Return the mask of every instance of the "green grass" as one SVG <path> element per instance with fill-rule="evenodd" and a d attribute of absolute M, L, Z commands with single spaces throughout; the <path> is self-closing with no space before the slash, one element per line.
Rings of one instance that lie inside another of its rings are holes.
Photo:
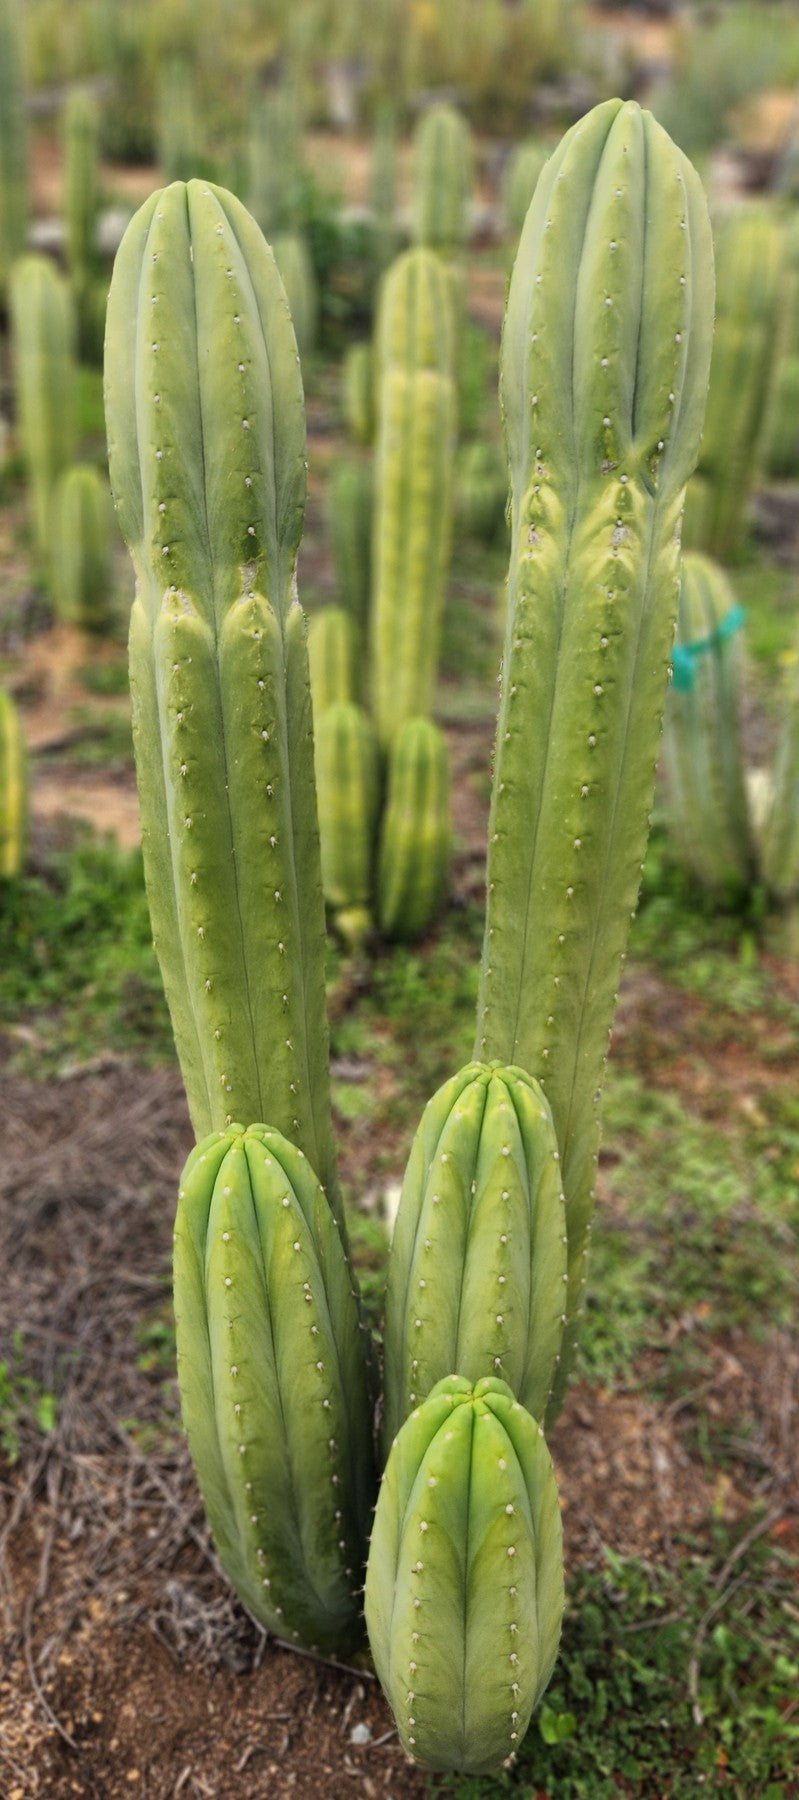
<path fill-rule="evenodd" d="M 54 1429 L 57 1415 L 57 1398 L 51 1391 L 41 1386 L 32 1374 L 26 1370 L 24 1334 L 16 1328 L 12 1335 L 10 1354 L 6 1360 L 0 1362 L 0 1452 L 11 1465 L 18 1462 L 21 1451 L 21 1435 L 26 1426 L 33 1424 L 42 1433 L 49 1433 Z"/>
<path fill-rule="evenodd" d="M 794 1566 L 761 1538 L 737 1554 L 746 1533 L 740 1529 L 736 1543 L 720 1528 L 709 1543 L 691 1546 L 673 1570 L 606 1553 L 605 1567 L 580 1571 L 571 1582 L 560 1658 L 542 1708 L 532 1723 L 515 1768 L 496 1779 L 470 1778 L 431 1782 L 431 1792 L 467 1800 L 498 1800 L 502 1793 L 535 1800 L 695 1800 L 721 1790 L 733 1800 L 786 1800 L 797 1793 L 796 1773 L 799 1750 L 799 1613 L 787 1600 Z"/>
<path fill-rule="evenodd" d="M 67 1061 L 83 1061 L 108 1052 L 131 1052 L 148 1061 L 172 1060 L 172 1036 L 152 942 L 140 853 L 124 853 L 112 844 L 86 838 L 71 850 L 55 855 L 45 868 L 0 891 L 0 1030 L 23 1027 L 14 1066 L 45 1078 Z"/>

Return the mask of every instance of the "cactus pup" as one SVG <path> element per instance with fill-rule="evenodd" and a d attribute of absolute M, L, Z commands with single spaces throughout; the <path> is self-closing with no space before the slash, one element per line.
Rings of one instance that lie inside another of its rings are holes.
<path fill-rule="evenodd" d="M 131 686 L 146 878 L 155 938 L 195 1130 L 199 1137 L 236 1119 L 267 1121 L 302 1148 L 336 1205 L 324 979 L 324 920 L 313 770 L 311 710 L 304 617 L 297 598 L 295 573 L 306 487 L 304 406 L 296 344 L 283 288 L 270 251 L 246 210 L 228 193 L 199 180 L 153 193 L 130 224 L 116 261 L 108 307 L 105 384 L 111 479 L 119 522 L 132 554 L 138 582 L 130 629 Z"/>
<path fill-rule="evenodd" d="M 713 315 L 712 244 L 705 200 L 696 172 L 653 119 L 633 103 L 602 103 L 567 133 L 543 170 L 524 227 L 511 281 L 502 345 L 501 390 L 511 482 L 511 539 L 507 619 L 489 832 L 486 919 L 475 1056 L 520 1065 L 546 1088 L 561 1155 L 569 1246 L 568 1328 L 552 1405 L 562 1393 L 581 1295 L 593 1197 L 601 1088 L 616 995 L 646 841 L 678 598 L 680 523 L 686 483 L 696 461 L 707 386 Z"/>
<path fill-rule="evenodd" d="M 379 1494 L 367 1567 L 365 1606 L 370 1645 L 379 1677 L 392 1706 L 403 1745 L 425 1767 L 476 1773 L 494 1771 L 520 1745 L 533 1711 L 548 1682 L 558 1649 L 563 1607 L 562 1537 L 557 1485 L 541 1429 L 503 1382 L 490 1377 L 474 1384 L 452 1375 L 439 1383 L 405 1422 L 391 1450 Z"/>

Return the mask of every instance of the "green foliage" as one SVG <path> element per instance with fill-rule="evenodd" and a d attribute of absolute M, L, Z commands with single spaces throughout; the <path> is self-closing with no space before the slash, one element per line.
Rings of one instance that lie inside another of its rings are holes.
<path fill-rule="evenodd" d="M 55 1429 L 57 1414 L 57 1398 L 53 1392 L 41 1386 L 34 1377 L 26 1372 L 24 1338 L 21 1329 L 15 1328 L 12 1334 L 10 1352 L 7 1358 L 0 1362 L 0 1453 L 11 1466 L 18 1462 L 21 1454 L 21 1440 L 24 1429 L 32 1424 L 43 1434 L 49 1434 Z"/>
<path fill-rule="evenodd" d="M 490 1783 L 452 1779 L 431 1790 L 466 1800 L 498 1800 L 502 1794 L 547 1800 L 650 1800 L 665 1795 L 697 1800 L 718 1788 L 737 1800 L 790 1800 L 799 1736 L 794 1704 L 799 1668 L 799 1629 L 794 1610 L 779 1599 L 794 1566 L 766 1541 L 758 1540 L 738 1555 L 744 1532 L 734 1541 L 720 1528 L 710 1543 L 689 1546 L 686 1556 L 671 1570 L 605 1551 L 603 1567 L 582 1569 L 569 1585 L 561 1655 L 542 1710 L 533 1723 L 513 1771 Z M 691 1656 L 696 1655 L 695 1695 L 691 1690 Z"/>

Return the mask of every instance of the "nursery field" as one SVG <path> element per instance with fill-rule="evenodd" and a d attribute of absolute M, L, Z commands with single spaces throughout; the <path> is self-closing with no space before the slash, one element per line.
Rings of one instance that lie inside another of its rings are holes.
<path fill-rule="evenodd" d="M 49 0 L 0 0 L 0 1266 L 0 1800 L 356 1800 L 609 1800 L 799 1800 L 799 36 L 791 8 L 582 7 L 575 0 L 283 5 L 281 0 L 122 5 L 76 0 L 68 28 Z M 603 1098 L 592 1225 L 593 1120 Z M 579 1349 L 557 1408 L 576 1313 Z M 323 986 L 330 1029 L 330 1109 L 324 1060 Z"/>

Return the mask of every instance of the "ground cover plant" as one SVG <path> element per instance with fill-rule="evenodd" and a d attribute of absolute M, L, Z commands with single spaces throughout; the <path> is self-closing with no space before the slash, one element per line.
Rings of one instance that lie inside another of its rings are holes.
<path fill-rule="evenodd" d="M 549 1440 L 562 1493 L 567 1602 L 560 1662 L 516 1761 L 496 1777 L 426 1777 L 407 1762 L 373 1678 L 297 1655 L 255 1626 L 217 1566 L 180 1423 L 169 1271 L 174 1191 L 192 1139 L 148 926 L 119 644 L 46 629 L 52 613 L 33 559 L 18 460 L 6 466 L 1 493 L 0 655 L 29 739 L 32 825 L 24 875 L 0 892 L 0 1036 L 5 1096 L 0 1245 L 5 1270 L 0 1335 L 0 1592 L 6 1642 L 0 1671 L 1 1785 L 12 1796 L 234 1794 L 492 1795 L 698 1796 L 710 1791 L 787 1800 L 797 1791 L 796 1343 L 799 990 L 787 919 L 764 892 L 703 896 L 679 862 L 659 806 L 621 990 L 608 1073 L 593 1250 L 575 1379 Z M 342 1199 L 366 1320 L 381 1331 L 388 1231 L 408 1147 L 427 1097 L 472 1054 L 484 917 L 484 865 L 505 547 L 457 530 L 434 715 L 446 735 L 453 772 L 454 854 L 449 904 L 422 942 L 354 956 L 330 942 L 324 956 L 330 1031 L 330 1094 Z M 778 717 L 779 659 L 790 653 L 798 562 L 790 496 L 759 487 L 733 581 L 747 612 L 746 747 L 757 764 L 770 756 Z M 342 448 L 338 374 L 326 345 L 307 366 L 310 494 L 299 591 L 315 604 L 333 592 L 325 507 L 328 476 Z M 470 251 L 469 313 L 489 335 L 499 327 L 506 250 Z M 118 558 L 112 572 L 115 619 L 129 608 L 129 577 Z M 98 457 L 96 376 L 94 380 L 91 455 Z"/>

